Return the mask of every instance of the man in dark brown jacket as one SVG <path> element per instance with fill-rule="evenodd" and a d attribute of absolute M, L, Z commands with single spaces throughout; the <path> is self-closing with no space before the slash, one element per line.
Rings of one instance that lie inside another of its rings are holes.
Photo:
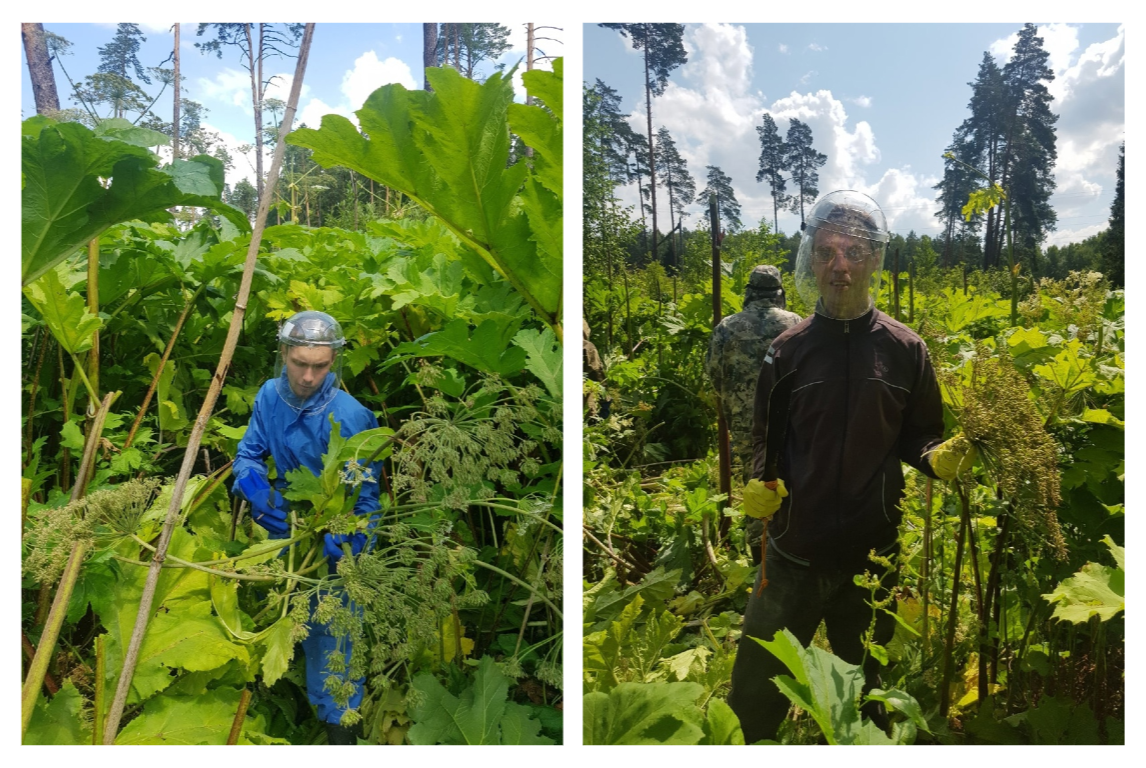
<path fill-rule="evenodd" d="M 823 619 L 833 652 L 849 663 L 864 664 L 865 691 L 878 685 L 879 662 L 865 651 L 862 638 L 872 620 L 869 592 L 853 584 L 854 575 L 879 569 L 867 561 L 870 550 L 892 558 L 898 553 L 899 504 L 904 491 L 903 461 L 931 477 L 947 477 L 966 460 L 943 441 L 942 400 L 924 342 L 911 329 L 874 308 L 888 232 L 881 209 L 867 195 L 843 190 L 823 197 L 811 211 L 796 262 L 796 287 L 815 313 L 775 339 L 761 365 L 754 405 L 754 478 L 745 489 L 745 512 L 755 517 L 775 516 L 768 528 L 767 587 L 754 591 L 746 610 L 728 702 L 740 718 L 746 744 L 773 737 L 789 703 L 771 679 L 789 670 L 749 636 L 771 641 L 778 630 L 789 629 L 805 647 Z M 778 482 L 774 491 L 763 483 L 772 384 L 789 372 L 793 376 L 784 443 L 778 457 Z M 883 646 L 892 638 L 894 617 L 878 612 L 873 641 Z M 869 706 L 864 712 L 885 728 L 887 720 L 881 709 Z M 894 572 L 883 579 L 884 595 L 897 581 Z M 936 471 L 936 455 L 944 459 Z"/>

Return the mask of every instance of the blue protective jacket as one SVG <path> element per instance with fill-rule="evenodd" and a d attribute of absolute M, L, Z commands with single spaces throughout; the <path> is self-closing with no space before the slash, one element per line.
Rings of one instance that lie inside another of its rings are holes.
<path fill-rule="evenodd" d="M 293 396 L 284 371 L 280 379 L 267 381 L 257 393 L 248 428 L 240 442 L 233 466 L 235 481 L 250 471 L 267 478 L 266 456 L 274 457 L 278 476 L 272 485 L 281 493 L 286 490 L 285 472 L 304 466 L 317 474 L 322 470 L 322 455 L 328 450 L 331 430 L 330 415 L 340 424 L 340 433 L 344 438 L 378 426 L 375 415 L 350 395 L 334 387 L 335 375 L 330 373 L 316 393 L 302 402 Z M 327 664 L 327 655 L 338 648 L 349 659 L 351 644 L 348 637 L 336 637 L 329 627 L 310 620 L 308 636 L 302 643 L 306 659 L 306 678 L 308 698 L 316 708 L 319 720 L 337 724 L 346 709 L 338 706 L 325 687 L 326 678 L 332 675 Z M 379 486 L 377 482 L 363 482 L 355 508 L 356 514 L 370 514 L 379 509 Z M 364 679 L 352 680 L 356 689 L 349 699 L 349 708 L 357 708 L 362 702 Z M 343 591 L 339 596 L 345 604 L 356 610 Z M 311 597 L 311 612 L 316 608 L 317 594 Z M 373 466 L 377 480 L 379 466 Z"/>
<path fill-rule="evenodd" d="M 304 401 L 298 401 L 290 392 L 285 370 L 279 380 L 268 380 L 257 393 L 248 427 L 239 444 L 233 467 L 233 476 L 237 479 L 250 471 L 266 477 L 268 473 L 265 461 L 267 456 L 273 456 L 278 476 L 271 485 L 282 494 L 286 489 L 285 472 L 304 466 L 317 474 L 322 471 L 322 455 L 328 450 L 331 430 L 330 415 L 340 424 L 340 432 L 343 438 L 378 427 L 377 419 L 372 412 L 347 393 L 334 387 L 335 376 L 331 372 L 317 391 Z M 379 509 L 379 482 L 363 482 L 355 508 L 356 514 L 369 514 Z"/>

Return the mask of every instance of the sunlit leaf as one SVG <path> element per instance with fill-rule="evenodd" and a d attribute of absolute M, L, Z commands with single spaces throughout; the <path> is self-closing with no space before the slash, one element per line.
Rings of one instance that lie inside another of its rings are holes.
<path fill-rule="evenodd" d="M 561 251 L 550 234 L 560 228 L 560 206 L 545 205 L 537 193 L 523 203 L 520 193 L 531 171 L 522 160 L 507 168 L 510 146 L 506 112 L 513 101 L 512 74 L 494 73 L 481 85 L 448 68 L 429 68 L 426 73 L 433 91 L 410 91 L 398 84 L 384 86 L 372 94 L 357 113 L 363 134 L 344 116 L 325 115 L 319 130 L 300 128 L 287 137 L 287 142 L 313 149 L 313 159 L 323 167 L 342 165 L 403 193 L 443 221 L 462 240 L 508 280 L 549 324 L 558 325 L 561 287 Z M 549 134 L 535 112 L 524 118 L 539 144 L 544 144 L 549 153 L 539 170 L 551 184 L 558 159 L 551 156 L 561 145 L 560 137 Z M 545 233 L 534 231 L 540 223 Z"/>
<path fill-rule="evenodd" d="M 134 219 L 170 220 L 167 209 L 176 206 L 205 206 L 224 216 L 243 232 L 251 228 L 244 214 L 220 201 L 224 183 L 222 162 L 205 154 L 186 160 L 176 160 L 172 167 L 158 168 L 159 157 L 144 148 L 121 141 L 101 137 L 79 123 L 54 123 L 40 119 L 22 138 L 22 236 L 21 283 L 27 285 L 114 224 Z"/>
<path fill-rule="evenodd" d="M 546 387 L 550 395 L 556 399 L 561 399 L 563 366 L 562 357 L 562 349 L 551 329 L 545 328 L 542 332 L 532 329 L 523 329 L 514 336 L 513 343 L 525 350 L 527 356 L 525 365 Z"/>
<path fill-rule="evenodd" d="M 35 744 L 46 745 L 78 745 L 91 743 L 90 723 L 81 717 L 84 699 L 70 679 L 65 679 L 56 694 L 49 698 L 42 696 L 37 702 L 22 743 L 29 745 Z"/>
<path fill-rule="evenodd" d="M 698 744 L 706 734 L 701 726 L 702 715 L 695 702 L 704 690 L 696 683 L 676 683 L 658 682 L 649 684 L 623 683 L 607 693 L 599 691 L 586 694 L 583 700 L 583 736 L 585 745 Z"/>
<path fill-rule="evenodd" d="M 54 337 L 66 352 L 78 354 L 91 348 L 93 335 L 102 325 L 104 321 L 88 312 L 86 299 L 78 293 L 66 289 L 55 271 L 48 271 L 39 279 L 24 288 L 24 294 L 43 317 Z"/>

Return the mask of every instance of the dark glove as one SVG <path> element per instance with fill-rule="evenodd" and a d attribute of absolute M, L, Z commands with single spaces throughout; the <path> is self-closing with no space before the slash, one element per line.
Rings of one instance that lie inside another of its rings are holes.
<path fill-rule="evenodd" d="M 363 532 L 358 532 L 351 534 L 335 534 L 327 533 L 324 537 L 323 551 L 333 564 L 338 562 L 343 556 L 342 544 L 350 542 L 352 555 L 358 555 L 366 545 L 367 539 L 367 534 Z"/>
<path fill-rule="evenodd" d="M 233 487 L 252 504 L 252 519 L 270 533 L 280 536 L 288 533 L 287 514 L 283 497 L 269 485 L 266 478 L 254 472 L 249 472 L 238 478 Z"/>

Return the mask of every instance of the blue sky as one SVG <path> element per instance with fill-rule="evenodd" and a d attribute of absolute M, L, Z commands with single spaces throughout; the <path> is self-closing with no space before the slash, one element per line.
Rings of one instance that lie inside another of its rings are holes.
<path fill-rule="evenodd" d="M 422 24 L 319 24 L 316 28 L 295 123 L 318 127 L 322 114 L 337 113 L 350 117 L 373 90 L 387 83 L 400 83 L 409 88 L 422 88 Z M 181 23 L 181 73 L 184 79 L 184 96 L 204 104 L 208 111 L 204 123 L 220 134 L 235 158 L 235 167 L 227 176 L 232 185 L 241 178 L 253 179 L 253 154 L 243 159 L 236 147 L 253 142 L 254 131 L 249 76 L 240 63 L 238 51 L 224 49 L 223 58 L 200 53 L 193 45 L 213 37 L 210 31 L 197 38 L 198 23 Z M 115 24 L 45 24 L 45 28 L 72 41 L 71 56 L 64 57 L 64 66 L 74 81 L 96 71 L 98 64 L 98 48 L 107 44 L 115 34 Z M 138 23 L 147 38 L 138 55 L 143 66 L 157 66 L 171 54 L 173 45 L 172 23 Z M 267 93 L 286 101 L 295 65 L 294 59 L 271 58 L 264 69 L 265 75 L 280 74 Z M 525 57 L 525 24 L 501 22 L 511 30 L 510 42 L 514 48 L 499 60 L 511 66 Z M 27 71 L 21 50 L 21 109 L 24 117 L 36 114 Z M 71 89 L 57 65 L 55 73 L 62 106 L 75 106 L 68 97 Z M 170 88 L 162 97 L 156 109 L 169 118 L 171 106 Z M 491 63 L 485 63 L 478 68 L 483 77 L 494 70 Z M 561 54 L 560 46 L 550 51 L 544 42 L 537 44 L 547 53 Z M 152 96 L 158 88 L 143 86 Z"/>
<path fill-rule="evenodd" d="M 884 208 L 893 232 L 938 235 L 933 186 L 942 177 L 942 154 L 959 124 L 968 116 L 967 105 L 983 53 L 989 50 L 1001 66 L 1009 55 L 1021 23 L 1003 24 L 686 24 L 685 45 L 690 61 L 673 72 L 664 96 L 653 98 L 653 128 L 668 127 L 701 190 L 708 164 L 717 165 L 732 178 L 746 226 L 773 215 L 768 185 L 755 182 L 759 153 L 758 126 L 765 111 L 773 115 L 783 136 L 793 116 L 811 125 L 815 147 L 830 158 L 820 172 L 820 193 L 850 187 L 871 194 Z M 1118 147 L 1125 135 L 1124 29 L 1119 24 L 1052 24 L 1039 26 L 1056 78 L 1050 86 L 1058 133 L 1057 191 L 1051 200 L 1060 220 L 1046 244 L 1078 241 L 1106 227 L 1114 191 Z M 584 26 L 584 82 L 592 84 L 597 77 L 618 91 L 635 129 L 646 133 L 641 54 L 616 32 L 593 25 Z M 799 227 L 799 216 L 780 214 L 779 228 L 790 233 Z M 636 184 L 620 193 L 628 204 L 636 204 Z M 695 225 L 699 218 L 693 214 L 685 223 Z M 658 209 L 668 204 L 658 197 Z"/>

